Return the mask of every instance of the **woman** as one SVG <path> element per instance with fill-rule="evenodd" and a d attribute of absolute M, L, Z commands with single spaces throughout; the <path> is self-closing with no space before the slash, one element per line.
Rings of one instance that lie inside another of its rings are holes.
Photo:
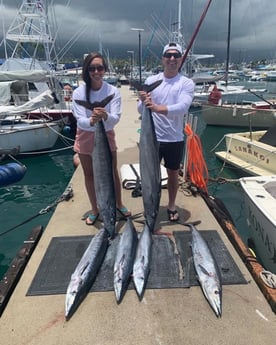
<path fill-rule="evenodd" d="M 119 122 L 121 114 L 121 97 L 117 88 L 109 84 L 103 80 L 104 75 L 108 68 L 107 64 L 102 55 L 96 52 L 92 52 L 86 56 L 83 66 L 82 76 L 85 83 L 79 86 L 73 93 L 73 113 L 77 121 L 77 129 L 74 147 L 74 151 L 78 153 L 79 159 L 84 173 L 85 185 L 91 205 L 91 210 L 86 219 L 86 225 L 93 225 L 99 216 L 99 211 L 96 198 L 94 185 L 92 159 L 91 155 L 93 150 L 95 129 L 94 125 L 103 118 L 104 124 L 112 155 L 113 172 L 117 209 L 125 216 L 130 216 L 131 214 L 122 202 L 122 197 L 120 180 L 117 165 L 117 148 L 115 138 L 114 126 Z M 83 100 L 91 103 L 102 100 L 111 94 L 115 94 L 112 100 L 105 108 L 97 107 L 92 111 L 87 109 L 82 106 L 77 104 L 74 100 Z"/>

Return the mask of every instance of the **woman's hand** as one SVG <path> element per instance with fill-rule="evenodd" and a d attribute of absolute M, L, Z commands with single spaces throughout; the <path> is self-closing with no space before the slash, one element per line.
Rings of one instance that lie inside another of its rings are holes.
<path fill-rule="evenodd" d="M 90 119 L 90 125 L 93 126 L 98 122 L 103 119 L 105 121 L 107 120 L 108 116 L 107 112 L 106 112 L 105 108 L 98 107 L 93 109 L 92 116 Z"/>

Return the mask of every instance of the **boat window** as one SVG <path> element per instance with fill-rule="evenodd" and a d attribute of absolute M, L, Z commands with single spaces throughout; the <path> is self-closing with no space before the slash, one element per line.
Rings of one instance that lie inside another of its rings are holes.
<path fill-rule="evenodd" d="M 30 91 L 38 91 L 38 90 L 34 83 L 32 82 L 28 82 L 28 87 Z"/>

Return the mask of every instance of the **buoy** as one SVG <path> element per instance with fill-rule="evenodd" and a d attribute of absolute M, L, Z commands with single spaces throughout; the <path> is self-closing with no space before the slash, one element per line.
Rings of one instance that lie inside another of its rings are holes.
<path fill-rule="evenodd" d="M 6 186 L 19 181 L 23 178 L 27 170 L 26 166 L 20 164 L 15 162 L 11 162 L 3 165 L 0 165 L 0 187 Z"/>

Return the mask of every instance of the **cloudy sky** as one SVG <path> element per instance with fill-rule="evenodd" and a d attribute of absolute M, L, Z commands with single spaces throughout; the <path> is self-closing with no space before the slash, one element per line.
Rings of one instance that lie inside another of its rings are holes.
<path fill-rule="evenodd" d="M 111 55 L 119 55 L 126 58 L 129 54 L 127 50 L 134 50 L 136 55 L 138 51 L 138 32 L 132 31 L 131 28 L 140 28 L 145 30 L 141 33 L 143 54 L 161 53 L 161 48 L 169 39 L 169 31 L 173 31 L 177 28 L 179 0 L 140 0 L 136 1 L 124 0 L 102 0 L 98 1 L 86 0 L 53 0 L 48 2 L 49 6 L 54 3 L 54 8 L 49 8 L 49 16 L 52 26 L 53 36 L 57 35 L 57 43 L 60 50 L 67 46 L 66 54 L 75 57 L 81 56 L 85 53 L 99 48 L 99 37 L 104 49 L 108 50 Z M 271 0 L 232 0 L 231 45 L 231 59 L 237 62 L 256 60 L 264 58 L 271 59 L 275 58 L 276 44 L 275 40 L 276 24 L 275 16 L 276 10 L 276 2 Z M 194 48 L 194 53 L 215 54 L 215 61 L 224 61 L 226 55 L 229 0 L 213 0 L 195 41 Z M 188 44 L 199 21 L 208 0 L 182 0 L 182 8 L 181 25 L 184 42 Z M 5 22 L 0 31 L 3 38 L 3 27 L 6 28 L 10 25 L 23 1 L 17 0 L 2 1 L 1 20 Z M 55 17 L 55 23 L 53 19 L 53 13 Z"/>

